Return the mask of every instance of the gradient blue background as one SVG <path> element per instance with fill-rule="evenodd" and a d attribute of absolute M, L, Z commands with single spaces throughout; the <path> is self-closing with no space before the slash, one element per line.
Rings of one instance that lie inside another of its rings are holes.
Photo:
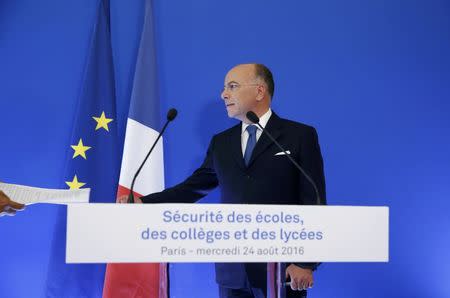
<path fill-rule="evenodd" d="M 167 132 L 165 140 L 166 183 L 172 185 L 182 180 L 200 164 L 211 135 L 236 123 L 228 118 L 219 96 L 225 74 L 234 64 L 253 61 L 265 63 L 273 70 L 276 86 L 273 108 L 281 116 L 313 125 L 318 131 L 325 163 L 329 205 L 386 205 L 390 207 L 390 263 L 325 263 L 316 274 L 316 284 L 309 297 L 450 297 L 450 58 L 450 4 L 449 0 L 333 1 L 260 1 L 154 0 L 154 8 L 159 72 L 163 115 L 169 107 L 177 107 L 180 115 Z M 75 102 L 80 88 L 83 63 L 86 58 L 89 34 L 95 19 L 96 1 L 17 0 L 0 2 L 0 181 L 43 187 L 58 187 L 62 178 L 65 155 L 69 145 Z M 0 297 L 43 297 L 53 230 L 57 208 L 49 205 L 34 205 L 15 217 L 0 218 Z M 120 130 L 123 137 L 143 16 L 143 1 L 111 0 L 112 31 Z M 172 264 L 171 269 L 171 297 L 217 297 L 213 266 L 209 264 Z M 216 191 L 205 201 L 215 201 Z"/>

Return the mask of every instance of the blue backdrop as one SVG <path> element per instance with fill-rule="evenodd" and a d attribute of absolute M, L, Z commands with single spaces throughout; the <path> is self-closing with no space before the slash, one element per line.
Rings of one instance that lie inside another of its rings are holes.
<path fill-rule="evenodd" d="M 228 119 L 219 95 L 227 69 L 238 63 L 255 61 L 267 64 L 273 71 L 277 83 L 273 109 L 281 116 L 313 125 L 317 128 L 324 157 L 329 205 L 386 205 L 390 207 L 390 262 L 385 264 L 367 263 L 360 264 L 340 263 L 325 263 L 316 274 L 316 287 L 310 291 L 310 297 L 450 297 L 450 215 L 450 116 L 450 4 L 449 0 L 333 1 L 260 1 L 154 0 L 154 8 L 162 114 L 170 107 L 178 108 L 180 115 L 168 131 L 165 141 L 166 181 L 169 186 L 182 180 L 200 164 L 211 135 L 236 123 Z M 74 117 L 76 100 L 82 79 L 82 70 L 88 49 L 89 35 L 95 20 L 96 1 L 17 0 L 0 2 L 0 181 L 43 187 L 59 187 Z M 34 205 L 15 217 L 0 218 L 0 297 L 44 297 L 47 274 L 57 208 L 49 205 Z M 143 16 L 144 1 L 111 0 L 111 19 L 116 82 L 119 134 L 123 137 Z M 173 264 L 171 268 L 171 297 L 185 297 L 184 292 L 192 293 L 189 297 L 216 297 L 213 267 L 209 264 Z M 215 201 L 217 191 L 205 200 Z"/>

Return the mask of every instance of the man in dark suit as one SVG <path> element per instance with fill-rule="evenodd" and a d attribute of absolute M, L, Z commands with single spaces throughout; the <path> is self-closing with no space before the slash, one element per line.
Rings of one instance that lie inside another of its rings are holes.
<path fill-rule="evenodd" d="M 317 203 L 314 189 L 305 178 L 261 130 L 246 118 L 246 113 L 253 110 L 260 118 L 260 122 L 312 178 L 316 182 L 323 204 L 325 204 L 325 187 L 322 158 L 315 128 L 303 124 L 280 118 L 270 108 L 274 90 L 274 82 L 270 70 L 262 64 L 242 64 L 231 69 L 226 76 L 222 97 L 229 116 L 243 121 L 237 125 L 214 136 L 211 141 L 203 164 L 189 177 L 183 182 L 162 192 L 148 195 L 136 200 L 139 203 L 195 202 L 219 185 L 221 193 L 221 203 L 256 204 L 288 204 L 313 205 Z M 219 285 L 220 298 L 243 297 L 266 297 L 267 275 L 265 263 L 217 263 L 216 268 L 216 280 Z M 291 287 L 286 297 L 305 297 L 307 288 L 313 286 L 313 272 L 319 264 L 313 263 L 300 263 L 298 264 L 287 264 L 286 275 L 291 281 Z M 126 197 L 119 198 L 119 202 L 126 202 Z M 301 294 L 293 291 L 300 290 Z"/>

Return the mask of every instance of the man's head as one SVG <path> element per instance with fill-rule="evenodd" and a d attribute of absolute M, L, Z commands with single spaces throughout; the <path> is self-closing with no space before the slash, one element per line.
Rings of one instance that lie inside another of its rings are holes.
<path fill-rule="evenodd" d="M 253 111 L 260 117 L 269 109 L 274 90 L 274 83 L 271 71 L 265 66 L 261 64 L 241 64 L 232 68 L 225 77 L 224 86 L 221 96 L 225 103 L 229 117 L 235 118 L 248 123 L 249 122 L 245 115 L 249 111 Z"/>

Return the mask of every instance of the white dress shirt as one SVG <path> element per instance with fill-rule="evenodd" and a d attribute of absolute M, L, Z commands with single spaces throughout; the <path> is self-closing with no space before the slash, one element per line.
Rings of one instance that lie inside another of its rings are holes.
<path fill-rule="evenodd" d="M 249 134 L 247 130 L 246 129 L 249 125 L 253 125 L 242 122 L 241 142 L 242 152 L 243 156 L 244 156 L 249 136 Z M 265 128 L 269 119 L 272 114 L 272 112 L 270 108 L 269 109 L 265 114 L 260 117 L 260 121 L 258 122 L 262 125 L 261 126 Z M 256 142 L 258 141 L 260 137 L 263 132 L 259 126 L 255 125 L 257 127 L 256 136 Z"/>

